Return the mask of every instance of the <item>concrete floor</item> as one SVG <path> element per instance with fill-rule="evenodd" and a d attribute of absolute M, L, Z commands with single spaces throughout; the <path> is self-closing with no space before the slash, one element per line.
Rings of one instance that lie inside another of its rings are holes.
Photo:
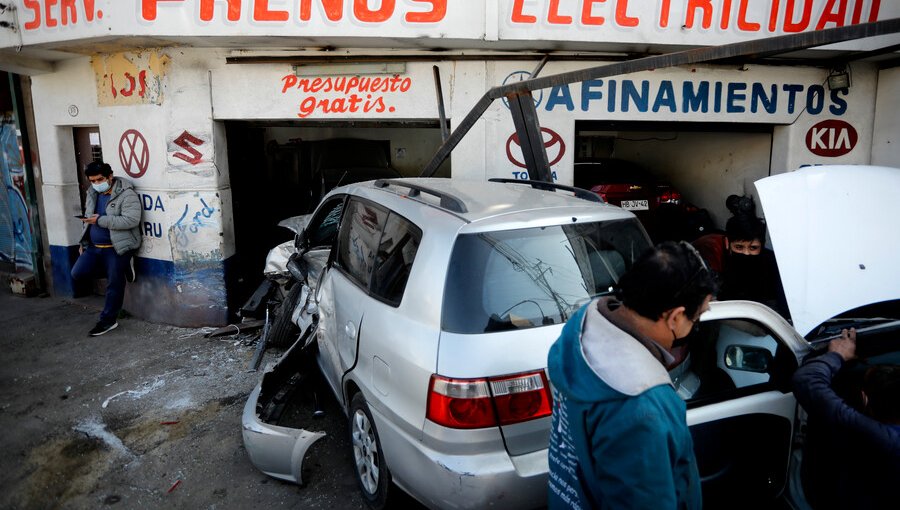
<path fill-rule="evenodd" d="M 188 329 L 148 323 L 129 318 L 119 320 L 119 328 L 95 339 L 87 336 L 102 306 L 102 298 L 92 297 L 74 300 L 18 297 L 0 289 L 0 495 L 0 508 L 30 509 L 67 508 L 205 508 L 228 509 L 267 508 L 364 508 L 352 472 L 345 419 L 332 400 L 329 414 L 314 427 L 329 434 L 311 448 L 304 466 L 304 487 L 277 481 L 262 474 L 250 464 L 241 439 L 240 417 L 246 398 L 261 374 L 246 372 L 253 350 L 236 337 L 204 338 L 207 329 Z M 263 367 L 278 353 L 268 352 Z"/>

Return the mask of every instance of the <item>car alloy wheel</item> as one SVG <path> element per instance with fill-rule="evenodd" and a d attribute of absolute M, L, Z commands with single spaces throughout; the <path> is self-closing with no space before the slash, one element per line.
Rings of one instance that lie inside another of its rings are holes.
<path fill-rule="evenodd" d="M 360 487 L 370 507 L 378 509 L 386 505 L 390 483 L 390 474 L 385 463 L 375 424 L 362 393 L 358 393 L 352 398 L 350 417 L 350 433 L 357 478 Z"/>
<path fill-rule="evenodd" d="M 378 455 L 378 448 L 369 419 L 362 410 L 358 408 L 353 417 L 353 430 L 352 434 L 354 457 L 358 474 L 365 490 L 372 495 L 376 492 L 379 478 Z"/>

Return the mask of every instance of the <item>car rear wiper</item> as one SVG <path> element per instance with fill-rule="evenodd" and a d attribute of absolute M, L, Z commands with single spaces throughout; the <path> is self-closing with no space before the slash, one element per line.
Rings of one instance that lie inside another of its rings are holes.
<path fill-rule="evenodd" d="M 869 334 L 885 332 L 895 330 L 900 330 L 900 320 L 894 320 L 892 321 L 856 329 L 857 337 Z M 841 337 L 841 334 L 836 334 L 830 336 L 810 341 L 811 346 L 837 339 Z"/>

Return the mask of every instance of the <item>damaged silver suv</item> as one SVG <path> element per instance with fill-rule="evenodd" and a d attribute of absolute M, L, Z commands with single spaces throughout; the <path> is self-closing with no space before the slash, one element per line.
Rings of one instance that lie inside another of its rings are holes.
<path fill-rule="evenodd" d="M 304 453 L 324 433 L 278 425 L 286 387 L 299 384 L 317 367 L 348 417 L 357 477 L 362 494 L 373 508 L 382 508 L 397 486 L 431 508 L 531 508 L 545 506 L 548 443 L 551 403 L 545 371 L 547 351 L 569 317 L 590 299 L 609 293 L 620 276 L 651 243 L 633 213 L 603 203 L 591 192 L 543 182 L 497 180 L 482 182 L 428 178 L 379 180 L 337 188 L 325 197 L 298 238 L 300 267 L 309 284 L 291 318 L 302 330 L 300 338 L 267 373 L 249 399 L 243 414 L 243 437 L 252 462 L 267 475 L 299 483 Z"/>

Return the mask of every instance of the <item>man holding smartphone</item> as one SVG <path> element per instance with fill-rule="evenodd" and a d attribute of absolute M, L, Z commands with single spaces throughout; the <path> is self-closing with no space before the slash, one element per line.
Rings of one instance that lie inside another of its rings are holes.
<path fill-rule="evenodd" d="M 102 162 L 91 162 L 84 170 L 92 186 L 87 191 L 85 202 L 85 215 L 80 218 L 84 225 L 83 233 L 80 240 L 80 255 L 71 272 L 73 280 L 91 279 L 99 274 L 105 274 L 107 281 L 105 305 L 97 323 L 88 336 L 98 336 L 118 327 L 117 318 L 123 304 L 125 283 L 135 279 L 133 256 L 141 244 L 142 238 L 139 227 L 142 213 L 141 202 L 131 182 L 123 177 L 114 177 L 110 165 Z"/>

